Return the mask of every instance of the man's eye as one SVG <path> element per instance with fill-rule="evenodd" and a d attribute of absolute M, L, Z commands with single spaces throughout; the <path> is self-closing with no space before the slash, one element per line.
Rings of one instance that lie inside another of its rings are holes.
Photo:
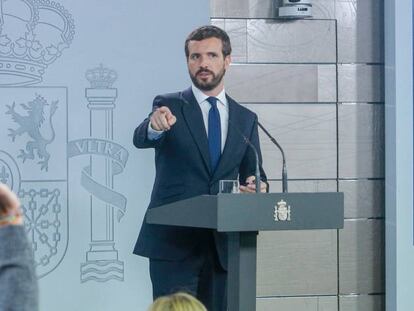
<path fill-rule="evenodd" d="M 192 54 L 190 58 L 193 60 L 195 60 L 199 58 L 199 55 L 193 54 L 193 56 Z"/>

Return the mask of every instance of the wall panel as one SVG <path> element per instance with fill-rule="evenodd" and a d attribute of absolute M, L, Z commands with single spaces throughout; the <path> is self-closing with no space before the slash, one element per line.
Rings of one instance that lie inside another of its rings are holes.
<path fill-rule="evenodd" d="M 288 188 L 289 192 L 335 192 L 337 189 L 337 180 L 288 180 Z M 270 192 L 274 193 L 275 192 L 282 192 L 282 182 L 279 180 L 270 180 L 269 183 L 270 188 Z"/>
<path fill-rule="evenodd" d="M 287 160 L 287 165 L 289 174 L 289 178 L 299 179 L 336 178 L 337 167 L 336 142 L 336 106 L 331 104 L 247 104 L 246 106 L 258 114 L 259 120 L 264 126 L 279 142 L 283 146 Z M 281 168 L 282 162 L 280 152 L 260 130 L 260 137 L 264 166 L 269 178 L 281 178 Z"/>
<path fill-rule="evenodd" d="M 291 297 L 269 298 L 261 298 L 257 299 L 256 308 L 257 311 L 276 311 L 274 310 L 293 311 L 337 311 L 338 309 L 337 296 L 322 296 L 320 297 Z"/>
<path fill-rule="evenodd" d="M 310 295 L 333 295 L 337 294 L 337 230 L 313 230 L 311 231 L 285 231 L 273 232 L 269 231 L 259 232 L 258 241 L 257 296 L 287 296 Z"/>
<path fill-rule="evenodd" d="M 361 218 L 384 217 L 385 215 L 384 197 L 385 193 L 385 184 L 384 180 L 339 180 L 339 191 L 344 192 L 345 218 Z"/>
<path fill-rule="evenodd" d="M 384 69 L 382 65 L 343 64 L 338 66 L 338 102 L 384 102 L 384 90 L 383 86 L 384 82 Z"/>
<path fill-rule="evenodd" d="M 264 19 L 271 18 L 275 18 L 278 6 L 276 0 L 211 0 L 210 5 L 211 17 L 232 18 L 236 17 L 239 18 L 260 18 Z M 313 0 L 313 17 L 316 19 L 335 19 L 335 5 L 334 0 Z"/>
<path fill-rule="evenodd" d="M 334 65 L 315 65 L 311 64 L 305 65 L 277 64 L 234 64 L 228 71 L 226 79 L 226 90 L 235 98 L 241 102 L 309 102 L 313 103 L 318 102 L 327 102 L 331 103 L 336 101 L 336 70 Z"/>
<path fill-rule="evenodd" d="M 346 220 L 344 228 L 339 231 L 339 290 L 340 294 L 359 294 L 384 293 L 384 220 L 368 219 L 360 219 L 358 220 Z"/>
<path fill-rule="evenodd" d="M 335 22 L 330 20 L 300 20 L 293 23 L 279 20 L 248 20 L 247 25 L 247 44 L 248 62 L 259 63 L 320 63 L 335 63 L 336 59 L 336 33 Z"/>
<path fill-rule="evenodd" d="M 384 178 L 384 106 L 379 104 L 347 104 L 338 106 L 338 132 L 339 178 Z"/>
<path fill-rule="evenodd" d="M 340 311 L 375 311 L 384 310 L 385 306 L 385 295 L 351 295 L 349 296 L 339 296 L 340 306 Z"/>
<path fill-rule="evenodd" d="M 338 63 L 382 63 L 384 60 L 384 52 L 383 48 L 384 44 L 384 25 L 383 21 L 384 7 L 383 1 L 373 0 L 335 0 L 335 14 L 338 25 Z"/>

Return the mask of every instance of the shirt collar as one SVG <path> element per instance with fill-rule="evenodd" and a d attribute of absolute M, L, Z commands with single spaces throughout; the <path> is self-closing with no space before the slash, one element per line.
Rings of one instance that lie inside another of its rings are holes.
<path fill-rule="evenodd" d="M 193 84 L 192 85 L 192 91 L 198 103 L 200 104 L 206 100 L 209 96 L 205 94 Z M 223 90 L 216 96 L 215 96 L 222 105 L 227 106 L 227 100 L 226 95 L 224 87 Z"/>

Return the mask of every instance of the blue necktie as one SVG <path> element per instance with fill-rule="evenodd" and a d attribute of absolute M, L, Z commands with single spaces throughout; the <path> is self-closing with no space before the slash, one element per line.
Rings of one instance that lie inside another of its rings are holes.
<path fill-rule="evenodd" d="M 208 119 L 208 137 L 210 158 L 212 171 L 215 171 L 219 161 L 221 154 L 221 128 L 220 115 L 217 106 L 217 97 L 208 97 L 207 100 L 211 105 L 209 112 Z"/>

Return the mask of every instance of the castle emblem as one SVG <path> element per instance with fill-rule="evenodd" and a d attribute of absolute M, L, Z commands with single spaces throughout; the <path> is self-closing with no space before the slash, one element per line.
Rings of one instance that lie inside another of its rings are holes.
<path fill-rule="evenodd" d="M 42 77 L 47 67 L 62 55 L 63 50 L 69 47 L 72 41 L 74 34 L 74 22 L 72 17 L 64 7 L 55 1 L 43 0 L 16 0 L 12 1 L 0 0 L 0 85 L 5 86 L 19 86 L 35 84 L 42 81 Z"/>
<path fill-rule="evenodd" d="M 291 221 L 291 207 L 287 205 L 287 204 L 283 199 L 281 200 L 280 200 L 274 208 L 274 220 L 277 221 Z"/>

